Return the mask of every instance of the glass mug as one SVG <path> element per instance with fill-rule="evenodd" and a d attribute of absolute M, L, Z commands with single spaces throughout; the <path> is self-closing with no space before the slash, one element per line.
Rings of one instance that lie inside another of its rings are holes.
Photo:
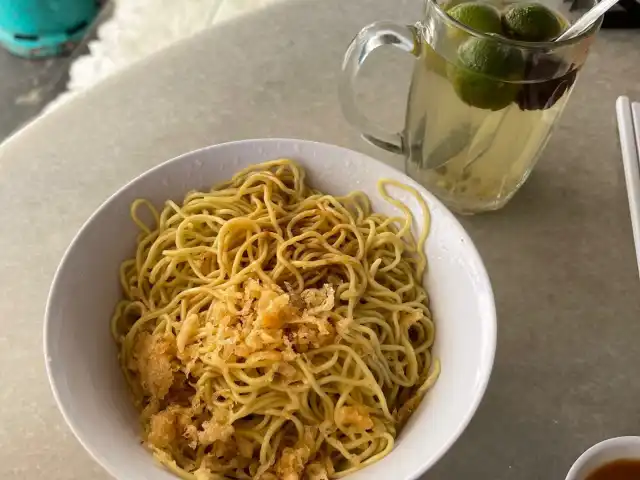
<path fill-rule="evenodd" d="M 422 184 L 457 213 L 470 214 L 499 209 L 507 203 L 529 176 L 565 106 L 601 21 L 580 36 L 561 42 L 522 42 L 475 31 L 451 18 L 445 11 L 452 3 L 443 7 L 434 0 L 425 0 L 424 20 L 408 27 L 388 22 L 377 22 L 359 31 L 346 52 L 339 87 L 341 105 L 346 119 L 362 132 L 364 138 L 379 147 L 405 156 L 405 168 L 409 176 Z M 354 82 L 361 66 L 374 49 L 388 44 L 416 56 L 407 104 L 404 129 L 399 133 L 389 133 L 364 116 L 354 103 Z M 576 20 L 594 4 L 593 0 L 575 0 L 550 6 L 564 24 Z M 515 2 L 491 3 L 500 10 Z"/>

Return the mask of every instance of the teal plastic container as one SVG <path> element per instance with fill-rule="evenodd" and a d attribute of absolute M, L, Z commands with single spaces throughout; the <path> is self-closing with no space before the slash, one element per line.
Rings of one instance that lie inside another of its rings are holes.
<path fill-rule="evenodd" d="M 29 58 L 50 56 L 63 54 L 73 49 L 85 34 L 87 29 L 98 13 L 101 4 L 101 0 L 0 0 L 0 44 L 13 54 Z"/>

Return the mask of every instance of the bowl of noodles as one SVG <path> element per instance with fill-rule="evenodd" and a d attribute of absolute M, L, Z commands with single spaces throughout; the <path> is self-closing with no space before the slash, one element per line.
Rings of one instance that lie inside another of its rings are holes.
<path fill-rule="evenodd" d="M 66 251 L 54 278 L 46 309 L 44 341 L 46 365 L 54 396 L 69 426 L 88 452 L 115 478 L 123 480 L 225 480 L 417 479 L 450 448 L 472 418 L 487 386 L 495 353 L 496 317 L 491 284 L 477 250 L 459 222 L 436 198 L 403 174 L 360 153 L 335 146 L 299 140 L 266 139 L 221 144 L 186 154 L 144 173 L 114 194 L 89 218 Z"/>

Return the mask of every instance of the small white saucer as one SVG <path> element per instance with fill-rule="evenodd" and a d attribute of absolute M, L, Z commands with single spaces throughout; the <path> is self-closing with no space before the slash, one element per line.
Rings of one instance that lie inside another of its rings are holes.
<path fill-rule="evenodd" d="M 568 474 L 565 480 L 585 480 L 587 476 L 600 466 L 616 460 L 625 459 L 636 459 L 640 460 L 640 437 L 636 436 L 627 436 L 608 439 L 593 446 L 583 453 L 573 465 Z"/>

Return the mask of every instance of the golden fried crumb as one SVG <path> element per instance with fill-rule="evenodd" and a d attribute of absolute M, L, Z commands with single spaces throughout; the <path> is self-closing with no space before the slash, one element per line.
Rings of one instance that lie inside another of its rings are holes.
<path fill-rule="evenodd" d="M 293 366 L 288 363 L 284 362 L 282 362 L 278 364 L 278 373 L 288 378 L 292 378 L 296 375 L 297 371 Z"/>
<path fill-rule="evenodd" d="M 195 452 L 207 447 L 207 453 L 200 463 L 189 466 L 196 480 L 218 480 L 221 469 L 238 468 L 249 465 L 256 453 L 254 441 L 236 433 L 230 422 L 233 406 L 217 406 L 204 397 L 194 398 L 195 390 L 189 379 L 192 372 L 202 368 L 202 350 L 208 350 L 207 364 L 224 366 L 226 362 L 266 362 L 282 381 L 295 381 L 300 373 L 294 362 L 301 353 L 335 342 L 337 328 L 330 319 L 330 312 L 334 307 L 335 293 L 330 284 L 318 289 L 309 289 L 299 294 L 285 293 L 276 286 L 265 286 L 254 280 L 248 280 L 242 293 L 233 287 L 201 314 L 189 314 L 177 328 L 176 336 L 163 330 L 152 333 L 144 332 L 137 335 L 130 367 L 138 373 L 148 401 L 149 427 L 145 442 L 156 452 L 188 447 Z M 318 431 L 317 426 L 313 431 L 307 430 L 294 446 L 285 446 L 278 454 L 272 467 L 259 477 L 263 480 L 323 480 L 328 478 L 327 470 L 317 459 L 309 466 Z M 345 406 L 335 413 L 344 426 L 371 428 L 373 424 L 364 408 Z M 210 393 L 214 399 L 222 392 L 214 390 Z"/>
<path fill-rule="evenodd" d="M 280 294 L 272 290 L 266 289 L 262 293 L 258 301 L 257 310 L 258 316 L 258 320 L 264 328 L 271 329 L 280 329 L 292 318 L 293 314 L 290 304 L 290 298 L 288 294 Z"/>
<path fill-rule="evenodd" d="M 199 468 L 193 472 L 193 476 L 195 477 L 195 480 L 216 480 L 220 478 L 219 475 L 215 475 L 207 468 L 201 467 Z"/>
<path fill-rule="evenodd" d="M 303 478 L 306 480 L 310 477 L 306 473 L 305 467 L 312 456 L 312 450 L 315 444 L 315 437 L 318 432 L 317 427 L 313 427 L 305 426 L 303 434 L 297 441 L 294 447 L 287 447 L 283 449 L 275 466 L 275 472 L 279 480 L 300 480 Z"/>
<path fill-rule="evenodd" d="M 265 286 L 250 278 L 246 283 L 242 295 L 231 287 L 226 294 L 227 298 L 216 301 L 209 310 L 202 321 L 195 315 L 190 315 L 181 327 L 176 342 L 181 361 L 187 364 L 190 372 L 193 367 L 190 357 L 199 358 L 199 352 L 188 345 L 196 336 L 216 350 L 218 358 L 222 361 L 236 361 L 236 359 L 245 359 L 258 352 L 281 352 L 284 360 L 288 362 L 295 360 L 297 354 L 332 343 L 336 335 L 336 329 L 329 319 L 328 313 L 334 307 L 335 293 L 332 286 L 326 285 L 320 289 L 305 290 L 299 295 L 284 293 L 276 286 Z M 215 357 L 211 361 L 217 361 Z"/>
<path fill-rule="evenodd" d="M 305 468 L 304 475 L 304 480 L 329 480 L 329 476 L 327 470 L 323 464 L 317 463 L 311 463 Z"/>
<path fill-rule="evenodd" d="M 196 449 L 198 442 L 198 430 L 196 426 L 191 424 L 185 426 L 183 436 L 189 441 L 189 445 L 191 449 Z"/>
<path fill-rule="evenodd" d="M 337 332 L 344 336 L 348 333 L 353 323 L 353 319 L 349 318 L 341 318 L 337 323 Z"/>
<path fill-rule="evenodd" d="M 202 429 L 198 434 L 198 440 L 201 445 L 210 445 L 217 441 L 227 442 L 234 432 L 234 428 L 230 425 L 225 425 L 212 421 L 205 421 L 202 425 Z"/>
<path fill-rule="evenodd" d="M 302 292 L 301 298 L 306 305 L 309 314 L 313 315 L 322 312 L 330 311 L 334 308 L 335 298 L 335 292 L 333 286 L 326 284 L 320 289 L 308 289 Z"/>
<path fill-rule="evenodd" d="M 303 445 L 296 448 L 284 448 L 276 465 L 276 472 L 280 480 L 300 480 L 306 464 L 309 460 L 310 450 L 309 446 Z"/>
<path fill-rule="evenodd" d="M 419 322 L 424 316 L 423 311 L 416 311 L 409 313 L 402 313 L 401 316 L 400 324 L 407 328 Z"/>
<path fill-rule="evenodd" d="M 164 448 L 173 443 L 177 436 L 176 421 L 176 415 L 174 411 L 162 411 L 151 416 L 150 423 L 150 429 L 146 440 L 152 445 L 158 448 Z"/>
<path fill-rule="evenodd" d="M 141 381 L 141 385 L 145 391 L 153 397 L 163 399 L 169 391 L 174 380 L 174 373 L 171 361 L 173 358 L 174 347 L 169 339 L 144 332 L 137 336 L 136 343 L 134 347 L 134 362 L 133 369 L 139 372 Z"/>
<path fill-rule="evenodd" d="M 247 303 L 253 300 L 256 300 L 260 298 L 263 290 L 263 288 L 260 283 L 260 282 L 252 278 L 249 278 L 244 285 L 244 294 L 243 298 L 245 303 Z"/>
<path fill-rule="evenodd" d="M 251 459 L 253 455 L 254 446 L 253 442 L 248 439 L 241 436 L 237 436 L 235 437 L 237 448 L 238 448 L 238 452 L 242 457 L 246 458 Z"/>
<path fill-rule="evenodd" d="M 368 430 L 373 428 L 373 422 L 364 406 L 356 405 L 358 406 L 343 406 L 336 409 L 335 414 L 335 419 L 337 424 L 341 424 L 345 426 L 354 426 L 361 430 Z"/>
<path fill-rule="evenodd" d="M 317 348 L 332 343 L 335 336 L 335 331 L 333 327 L 327 319 L 319 318 L 308 315 L 304 315 L 301 322 L 292 334 L 292 340 L 296 350 L 300 352 L 307 351 L 310 347 Z"/>

